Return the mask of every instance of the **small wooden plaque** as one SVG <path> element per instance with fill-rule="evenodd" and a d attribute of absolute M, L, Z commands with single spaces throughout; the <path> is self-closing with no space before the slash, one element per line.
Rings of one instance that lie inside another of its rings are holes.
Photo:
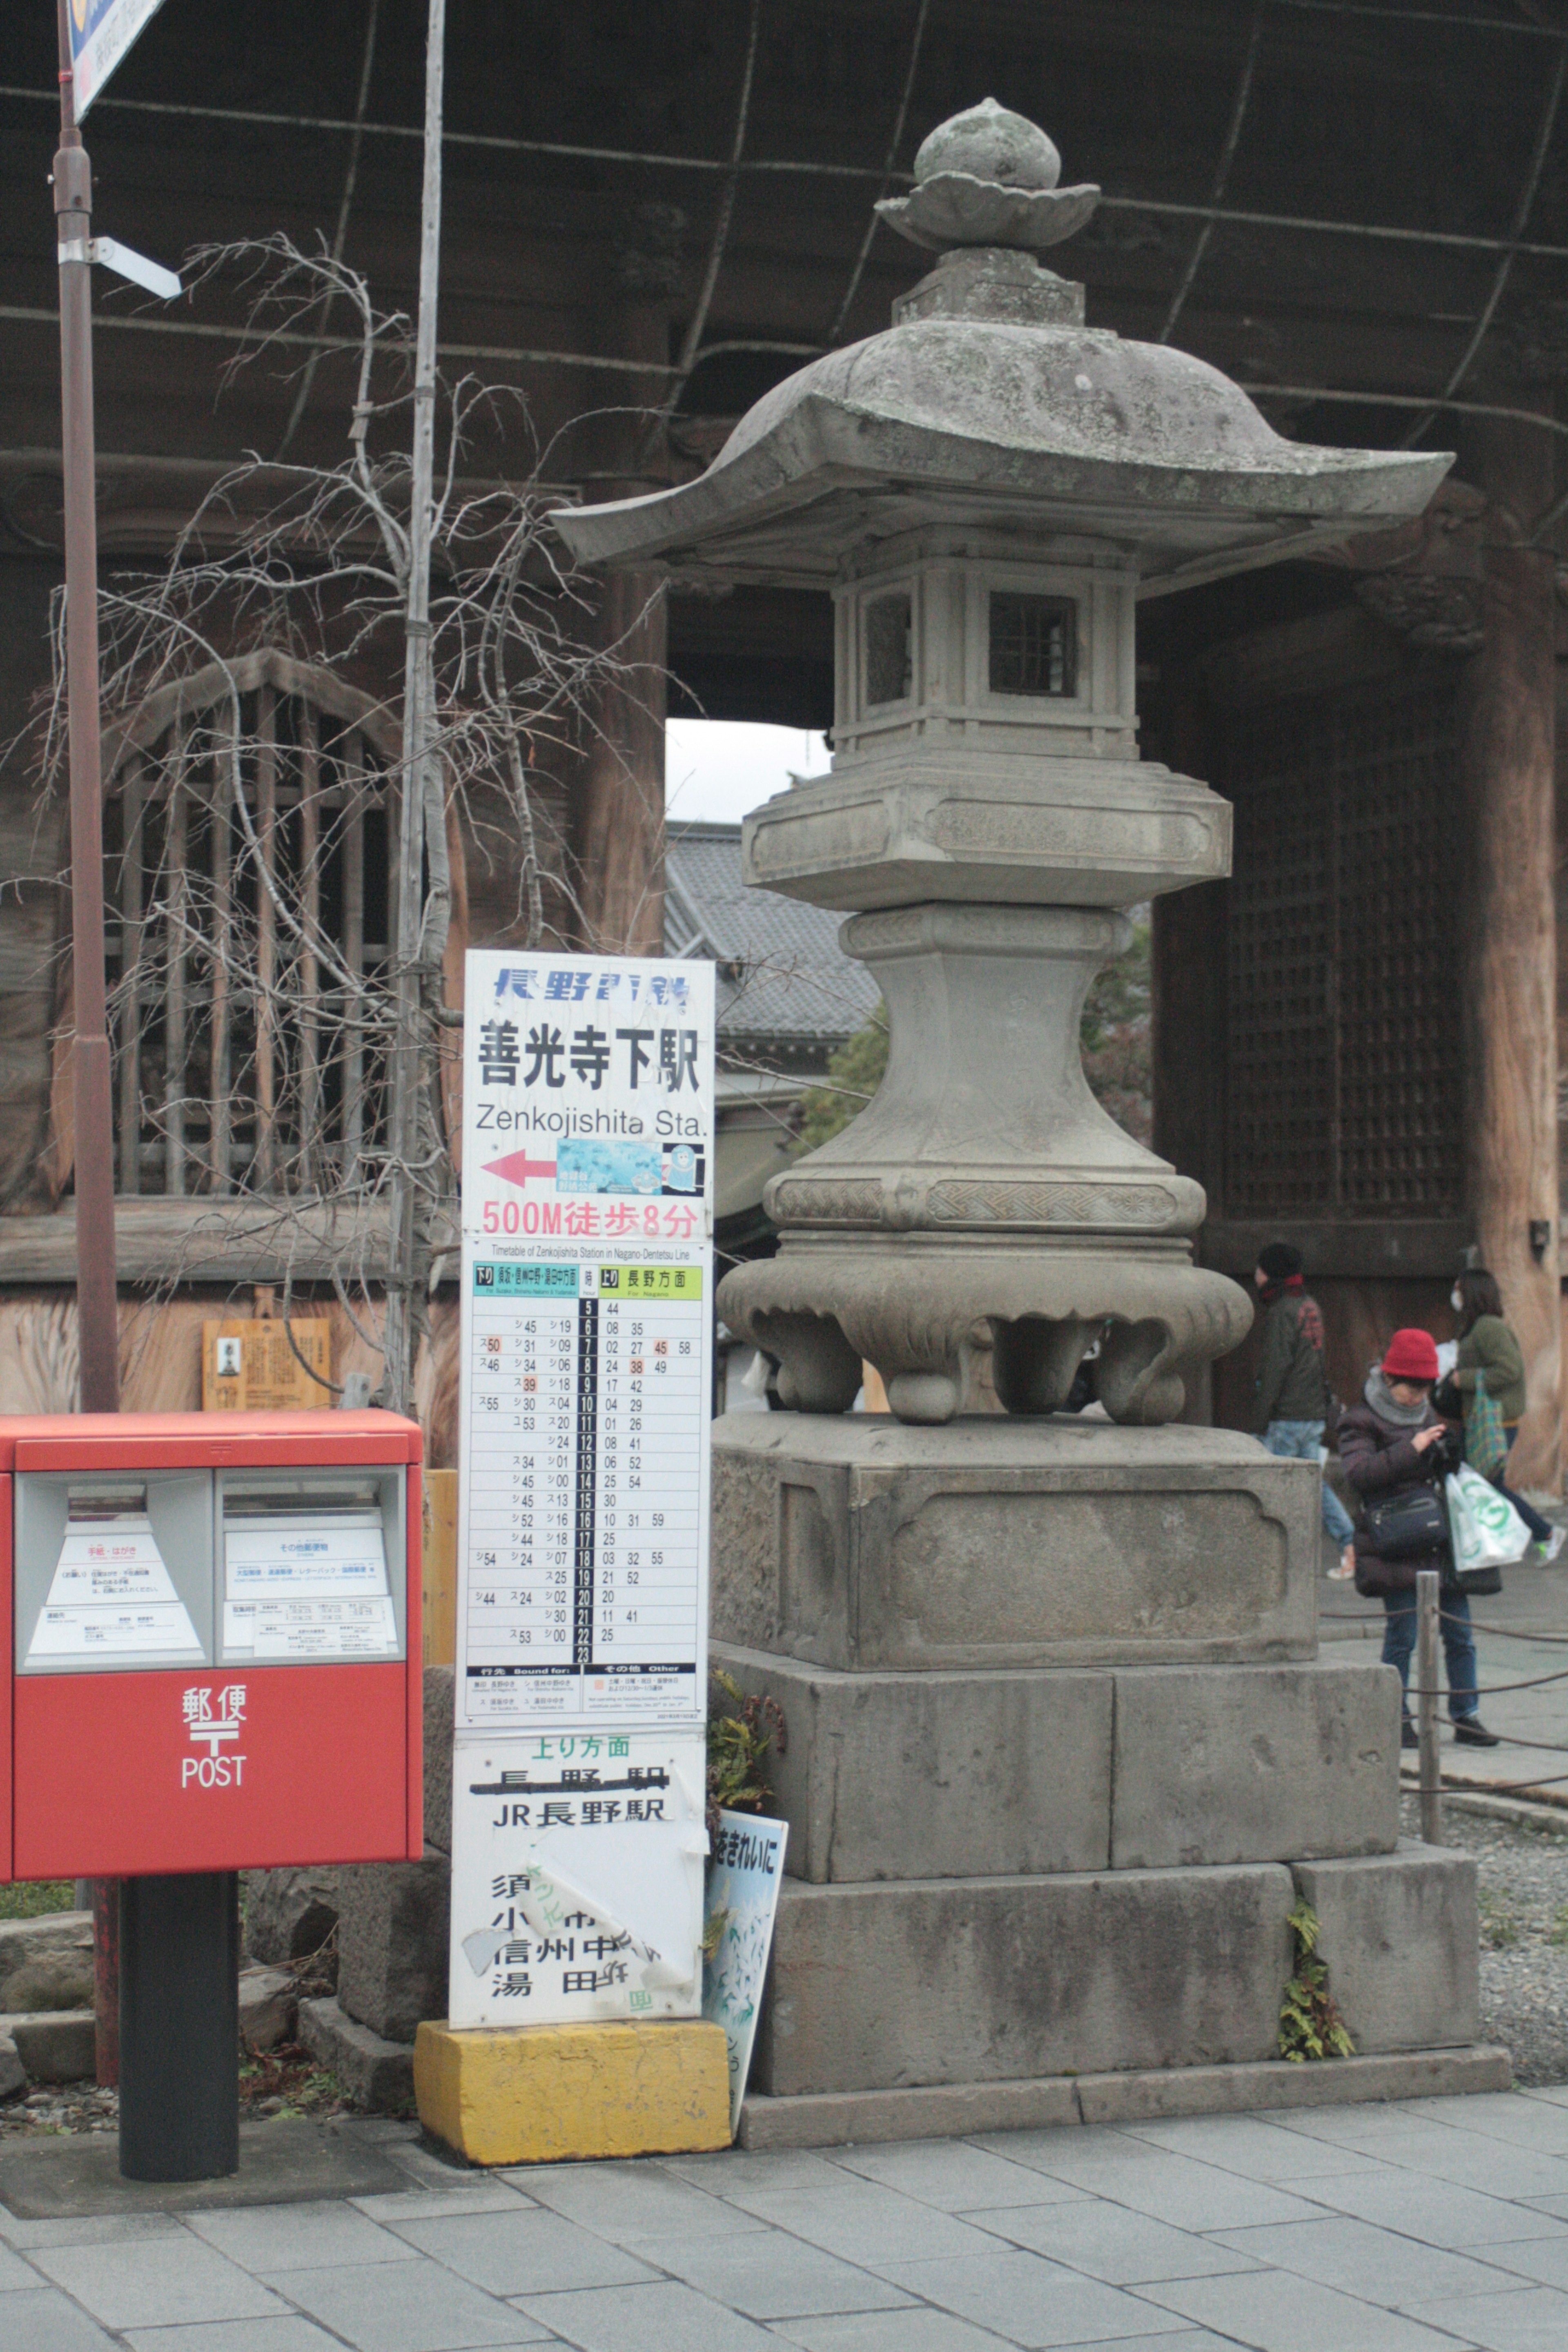
<path fill-rule="evenodd" d="M 203 1411 L 294 1411 L 331 1407 L 331 1324 L 326 1318 L 292 1318 L 287 1330 L 282 1320 L 237 1318 L 203 1322 Z M 298 1354 L 289 1346 L 289 1330 Z"/>

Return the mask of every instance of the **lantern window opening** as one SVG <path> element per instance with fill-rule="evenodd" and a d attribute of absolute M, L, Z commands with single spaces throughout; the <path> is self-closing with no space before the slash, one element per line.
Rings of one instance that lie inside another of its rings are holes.
<path fill-rule="evenodd" d="M 988 682 L 990 694 L 1058 699 L 1076 698 L 1078 659 L 1078 606 L 1072 599 L 994 588 L 989 593 Z"/>
<path fill-rule="evenodd" d="M 868 596 L 861 608 L 864 653 L 864 706 L 869 709 L 910 701 L 914 685 L 913 598 L 911 589 L 904 588 Z"/>

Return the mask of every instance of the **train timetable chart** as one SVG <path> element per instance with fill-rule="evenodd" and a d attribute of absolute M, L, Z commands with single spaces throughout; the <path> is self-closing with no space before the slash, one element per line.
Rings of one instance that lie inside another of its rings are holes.
<path fill-rule="evenodd" d="M 707 1476 L 710 1311 L 704 1266 L 691 1264 L 580 1265 L 498 1259 L 475 1247 L 468 1254 L 465 1346 L 468 1397 L 461 1625 L 463 1721 L 476 1728 L 544 1723 L 685 1723 L 701 1716 L 706 1633 Z"/>
<path fill-rule="evenodd" d="M 464 1737 L 692 1728 L 705 1720 L 709 1456 L 712 1344 L 713 969 L 710 963 L 493 950 L 468 954 L 465 996 L 457 1730 Z"/>

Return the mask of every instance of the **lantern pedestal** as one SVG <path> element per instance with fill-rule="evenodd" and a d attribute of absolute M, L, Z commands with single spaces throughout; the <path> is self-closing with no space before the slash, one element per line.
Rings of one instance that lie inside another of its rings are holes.
<path fill-rule="evenodd" d="M 1281 2000 L 1294 1964 L 1289 1913 L 1303 1897 L 1318 1911 L 1332 1989 L 1363 2066 L 1336 2095 L 1417 2095 L 1443 2051 L 1447 2087 L 1501 2087 L 1507 2057 L 1479 2053 L 1475 1876 L 1470 1858 L 1399 1840 L 1399 1691 L 1394 1670 L 1317 1654 L 1318 1493 L 1313 1465 L 1268 1456 L 1248 1438 L 1195 1428 L 1131 1430 L 1065 1415 L 1025 1428 L 994 1415 L 909 1431 L 889 1416 L 728 1416 L 714 1432 L 712 1618 L 716 1659 L 743 1690 L 778 1702 L 788 1738 L 770 1769 L 790 1853 L 742 2138 L 757 2147 L 1086 2119 L 1072 2077 L 1101 2079 L 1100 2113 L 1169 2113 L 1276 2102 Z"/>

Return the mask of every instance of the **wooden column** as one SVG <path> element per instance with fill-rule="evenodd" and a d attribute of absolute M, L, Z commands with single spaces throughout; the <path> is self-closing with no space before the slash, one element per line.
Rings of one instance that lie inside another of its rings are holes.
<path fill-rule="evenodd" d="M 603 682 L 584 736 L 573 829 L 584 947 L 592 951 L 660 954 L 663 947 L 665 763 L 668 634 L 664 597 L 657 575 L 631 572 L 603 578 L 595 638 L 619 667 Z M 599 499 L 636 496 L 664 486 L 668 478 L 665 432 L 652 418 L 670 380 L 665 373 L 638 376 L 619 373 L 603 379 L 605 406 L 619 412 L 597 419 L 580 445 L 601 478 L 584 484 L 584 495 Z M 595 348 L 616 357 L 647 359 L 662 368 L 668 357 L 668 304 L 660 300 L 607 299 L 591 322 Z M 605 479 L 603 471 L 625 467 L 624 479 Z"/>
<path fill-rule="evenodd" d="M 1451 1013 L 1466 1020 L 1469 1201 L 1483 1261 L 1495 1276 L 1526 1360 L 1529 1408 L 1511 1465 L 1510 1484 L 1560 1492 L 1563 1452 L 1554 893 L 1555 566 L 1552 554 L 1525 545 L 1532 523 L 1553 496 L 1553 444 L 1543 431 L 1498 421 L 1479 431 L 1467 467 L 1487 496 L 1482 600 L 1485 644 L 1468 664 L 1463 782 L 1468 834 L 1464 882 L 1468 919 L 1468 972 Z"/>
<path fill-rule="evenodd" d="M 611 575 L 604 582 L 596 635 L 625 672 L 601 686 L 578 784 L 574 833 L 585 947 L 594 951 L 659 955 L 663 940 L 667 610 L 656 581 L 640 572 Z"/>

